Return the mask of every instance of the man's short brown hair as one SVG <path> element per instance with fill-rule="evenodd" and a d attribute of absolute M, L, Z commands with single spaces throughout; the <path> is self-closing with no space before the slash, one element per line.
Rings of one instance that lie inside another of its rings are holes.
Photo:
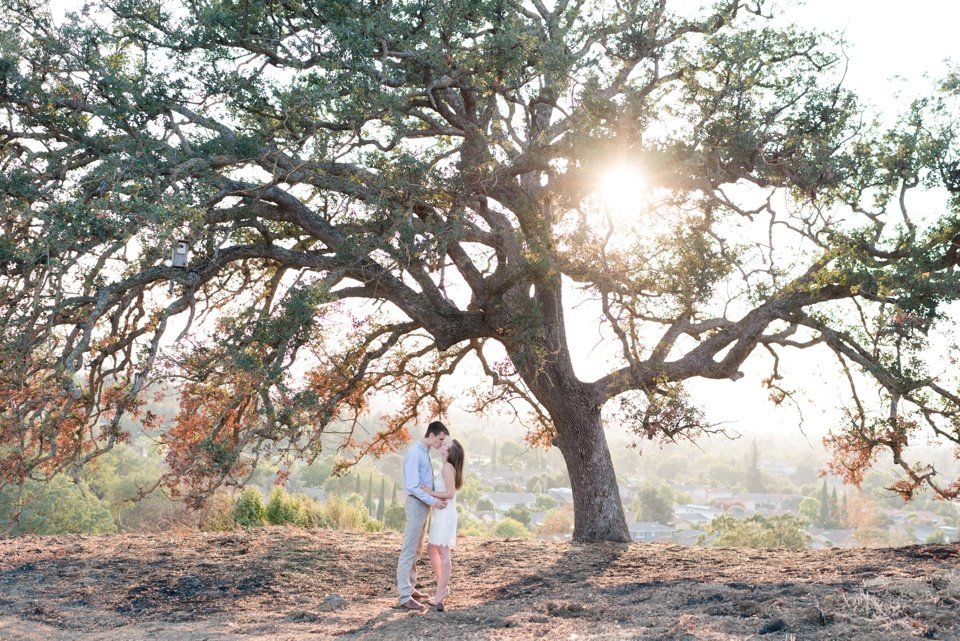
<path fill-rule="evenodd" d="M 436 435 L 442 433 L 449 436 L 449 430 L 442 422 L 438 421 L 434 421 L 429 424 L 426 431 L 425 437 L 428 438 L 433 435 Z"/>

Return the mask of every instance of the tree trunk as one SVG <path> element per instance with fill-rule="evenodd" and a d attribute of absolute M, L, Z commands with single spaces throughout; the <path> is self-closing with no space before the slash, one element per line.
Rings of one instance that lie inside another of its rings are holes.
<path fill-rule="evenodd" d="M 600 418 L 600 406 L 593 390 L 575 375 L 567 344 L 562 301 L 562 284 L 558 275 L 537 283 L 535 297 L 539 311 L 543 314 L 542 333 L 537 341 L 507 341 L 505 345 L 517 370 L 533 394 L 549 414 L 557 434 L 555 442 L 563 454 L 572 486 L 574 505 L 574 540 L 580 542 L 610 541 L 625 542 L 630 540 L 613 466 Z M 525 301 L 521 300 L 509 309 L 509 316 L 516 318 Z M 516 335 L 530 334 L 529 329 L 521 326 Z"/>
<path fill-rule="evenodd" d="M 600 419 L 599 409 L 590 409 L 582 407 L 569 407 L 563 413 L 553 413 L 553 420 L 558 434 L 557 443 L 564 457 L 572 487 L 574 506 L 574 527 L 573 540 L 580 542 L 611 541 L 626 542 L 630 539 L 610 453 Z"/>

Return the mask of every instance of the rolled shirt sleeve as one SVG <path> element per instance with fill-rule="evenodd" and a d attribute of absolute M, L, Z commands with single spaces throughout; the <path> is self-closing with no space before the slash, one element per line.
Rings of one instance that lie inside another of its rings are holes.
<path fill-rule="evenodd" d="M 424 491 L 421 486 L 425 484 L 432 488 L 433 484 L 432 465 L 429 458 L 429 452 L 418 442 L 409 449 L 405 457 L 403 467 L 403 478 L 404 488 L 407 493 L 428 505 L 432 506 L 436 504 L 438 500 Z"/>

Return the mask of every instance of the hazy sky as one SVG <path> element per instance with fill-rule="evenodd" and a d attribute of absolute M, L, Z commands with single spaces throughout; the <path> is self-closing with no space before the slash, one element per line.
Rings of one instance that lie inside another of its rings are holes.
<path fill-rule="evenodd" d="M 960 48 L 956 36 L 956 28 L 960 14 L 960 4 L 950 0 L 836 0 L 806 0 L 806 2 L 785 3 L 787 17 L 799 25 L 842 32 L 849 43 L 847 53 L 850 59 L 847 84 L 879 106 L 884 106 L 895 92 L 901 92 L 907 97 L 927 86 L 922 76 L 926 73 L 939 77 L 945 68 L 943 61 L 949 57 L 960 63 Z"/>

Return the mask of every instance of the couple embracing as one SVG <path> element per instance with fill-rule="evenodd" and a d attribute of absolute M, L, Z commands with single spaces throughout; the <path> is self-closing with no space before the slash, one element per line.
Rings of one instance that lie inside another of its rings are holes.
<path fill-rule="evenodd" d="M 424 437 L 409 448 L 403 463 L 403 485 L 407 495 L 405 504 L 406 520 L 401 551 L 397 568 L 397 579 L 400 607 L 411 611 L 423 611 L 431 604 L 439 611 L 444 611 L 444 601 L 450 595 L 449 582 L 451 571 L 451 549 L 454 545 L 457 531 L 456 491 L 463 483 L 464 450 L 458 441 L 449 438 L 449 430 L 442 422 L 434 421 L 428 427 Z M 416 589 L 417 575 L 417 563 L 422 555 L 425 537 L 428 545 L 430 559 L 437 581 L 436 593 L 433 600 L 429 600 L 429 595 Z M 429 449 L 437 449 L 442 463 L 441 473 L 434 479 Z"/>

